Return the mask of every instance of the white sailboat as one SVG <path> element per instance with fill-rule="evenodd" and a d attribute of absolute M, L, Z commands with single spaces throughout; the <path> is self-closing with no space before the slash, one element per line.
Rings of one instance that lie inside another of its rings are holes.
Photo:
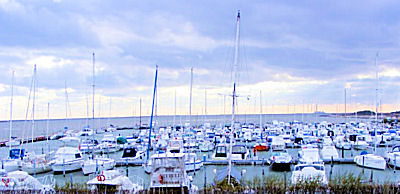
<path fill-rule="evenodd" d="M 31 147 L 32 152 L 29 156 L 24 158 L 23 160 L 21 169 L 27 173 L 36 175 L 38 173 L 42 173 L 51 171 L 51 168 L 49 163 L 48 162 L 48 156 L 44 154 L 36 155 L 34 152 L 34 146 L 33 139 L 35 128 L 35 110 L 36 90 L 36 74 L 37 70 L 35 64 L 34 68 L 33 83 L 33 90 L 32 111 L 32 124 L 31 122 L 32 128 L 32 144 L 31 142 L 32 149 Z"/>
<path fill-rule="evenodd" d="M 1 161 L 1 168 L 9 172 L 13 171 L 18 170 L 21 164 L 21 159 L 19 158 L 10 158 L 12 157 L 10 154 L 9 158 Z M 14 75 L 14 70 L 12 73 L 11 96 L 10 105 L 10 118 L 9 125 L 10 135 L 9 133 L 10 138 L 9 140 L 11 143 L 12 137 L 12 130 L 13 126 L 12 121 L 12 117 L 13 97 L 13 93 Z M 12 145 L 10 144 L 8 144 L 10 153 L 11 155 L 11 149 Z"/>
<path fill-rule="evenodd" d="M 373 154 L 367 154 L 366 152 L 362 152 L 361 155 L 355 156 L 354 158 L 354 162 L 358 165 L 364 167 L 376 169 L 385 170 L 386 166 L 386 160 L 381 156 L 376 155 L 375 153 Z M 378 52 L 375 59 L 376 74 L 376 78 L 377 86 L 376 84 L 375 103 L 375 111 L 376 109 L 375 116 L 375 124 L 374 133 L 375 143 L 378 138 L 377 138 L 378 118 L 377 119 L 378 109 L 378 93 L 379 85 L 378 66 L 377 62 Z M 376 142 L 374 145 L 374 153 L 376 150 Z"/>

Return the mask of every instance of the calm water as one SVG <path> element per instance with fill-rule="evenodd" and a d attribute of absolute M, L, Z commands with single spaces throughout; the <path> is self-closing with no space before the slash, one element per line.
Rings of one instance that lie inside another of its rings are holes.
<path fill-rule="evenodd" d="M 368 169 L 364 169 L 353 164 L 335 164 L 332 168 L 329 163 L 326 167 L 326 173 L 328 178 L 350 173 L 357 175 L 361 173 L 367 181 L 370 177 L 372 171 L 374 181 L 383 182 L 398 182 L 400 179 L 400 173 L 388 168 L 384 171 Z M 317 117 L 313 114 L 307 114 L 302 116 L 300 113 L 293 115 L 263 115 L 263 122 L 275 120 L 286 122 L 296 120 L 301 121 L 302 119 L 306 122 L 322 121 L 333 122 L 343 122 L 344 118 L 326 117 Z M 274 175 L 284 177 L 285 173 L 271 171 L 269 166 L 254 166 L 250 165 L 246 166 L 233 166 L 239 171 L 246 170 L 243 176 L 245 179 L 250 180 L 257 176 L 260 177 Z M 202 189 L 206 177 L 207 184 L 213 184 L 215 176 L 214 170 L 223 168 L 226 166 L 218 166 L 208 165 L 203 166 L 201 170 L 189 173 L 194 179 L 194 184 Z M 63 120 L 49 120 L 49 134 L 62 130 L 66 125 L 71 129 L 80 129 L 87 125 L 89 121 L 85 119 L 71 119 L 67 121 Z M 49 141 L 48 145 L 46 141 L 42 142 L 36 142 L 33 144 L 24 144 L 23 147 L 28 151 L 32 151 L 32 147 L 35 153 L 40 153 L 50 151 L 56 151 L 62 144 L 58 141 Z M 97 119 L 93 122 L 95 127 L 105 126 L 108 122 L 118 126 L 132 126 L 139 122 L 139 118 L 125 118 Z M 70 173 L 64 175 L 54 175 L 58 185 L 61 185 L 72 180 L 75 183 L 83 183 L 89 180 L 89 176 L 83 176 L 81 171 Z M 13 135 L 20 137 L 31 135 L 31 122 L 15 121 Z M 128 173 L 129 177 L 135 175 L 140 177 L 144 180 L 146 188 L 149 184 L 149 175 L 144 172 L 143 167 L 119 167 L 118 169 Z M 228 121 L 229 116 L 207 116 L 204 121 L 204 116 L 194 116 L 191 123 L 200 124 L 207 122 L 214 124 L 223 122 L 224 120 Z M 34 136 L 42 135 L 46 135 L 47 121 L 45 120 L 35 121 L 35 127 Z M 259 123 L 259 115 L 240 115 L 237 119 L 241 122 L 250 122 Z M 173 116 L 161 116 L 157 118 L 158 125 L 167 125 L 173 123 Z M 8 122 L 0 122 L 0 129 L 3 133 L 0 133 L 1 139 L 7 139 L 8 135 Z M 189 117 L 185 116 L 177 116 L 174 121 L 177 124 L 189 122 Z M 120 134 L 124 136 L 133 134 L 132 130 L 114 131 L 115 136 Z M 8 148 L 0 147 L 0 157 L 3 159 L 8 156 Z M 360 154 L 356 151 L 344 151 L 345 158 Z M 268 159 L 270 154 L 269 152 L 259 153 L 258 157 Z M 297 149 L 288 149 L 289 153 L 294 157 L 297 157 Z M 122 152 L 110 154 L 111 158 L 121 158 Z M 379 148 L 377 154 L 383 155 L 386 152 L 386 148 Z M 199 152 L 200 159 L 205 155 L 211 158 L 211 152 L 207 153 Z M 149 117 L 142 117 L 142 123 L 148 123 Z M 289 181 L 292 172 L 286 172 L 286 177 Z M 101 139 L 102 134 L 98 134 L 96 138 Z M 36 175 L 39 177 L 52 173 Z"/>
<path fill-rule="evenodd" d="M 66 127 L 70 129 L 81 129 L 89 125 L 95 128 L 100 128 L 105 126 L 110 123 L 116 126 L 133 126 L 140 123 L 140 117 L 126 117 L 122 118 L 97 118 L 93 120 L 91 119 L 57 119 L 46 121 L 48 120 L 35 120 L 34 127 L 31 121 L 13 121 L 13 127 L 12 136 L 23 137 L 32 137 L 32 127 L 33 129 L 34 136 L 42 136 L 48 134 L 52 134 L 56 132 L 61 131 Z M 159 126 L 172 125 L 174 124 L 174 119 L 176 125 L 183 125 L 190 122 L 194 125 L 198 125 L 206 123 L 216 124 L 225 123 L 230 123 L 231 115 L 209 115 L 207 116 L 197 115 L 190 117 L 186 115 L 179 115 L 174 117 L 175 116 L 162 116 L 154 117 Z M 263 123 L 275 120 L 285 122 L 295 121 L 293 120 L 308 122 L 320 122 L 325 121 L 333 123 L 344 122 L 344 118 L 330 117 L 321 117 L 314 114 L 263 114 L 262 119 Z M 260 123 L 260 115 L 236 115 L 236 121 L 243 123 Z M 8 140 L 9 136 L 9 121 L 2 121 L 0 124 L 0 140 Z M 150 120 L 148 116 L 141 118 L 142 123 L 146 123 L 149 124 Z M 347 121 L 355 121 L 355 118 L 348 118 Z M 356 119 L 360 121 L 367 119 Z M 48 125 L 48 133 L 47 130 L 47 123 Z"/>

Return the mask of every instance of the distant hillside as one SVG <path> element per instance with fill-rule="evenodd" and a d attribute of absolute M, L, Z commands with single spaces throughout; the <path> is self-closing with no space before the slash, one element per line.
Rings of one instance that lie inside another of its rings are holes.
<path fill-rule="evenodd" d="M 362 110 L 364 111 L 359 111 L 355 113 L 351 113 L 353 114 L 356 115 L 354 114 L 361 115 L 374 115 L 375 113 L 375 112 L 368 110 Z"/>

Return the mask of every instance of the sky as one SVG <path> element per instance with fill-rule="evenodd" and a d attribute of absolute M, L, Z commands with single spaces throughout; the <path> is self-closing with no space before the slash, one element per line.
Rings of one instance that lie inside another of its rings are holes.
<path fill-rule="evenodd" d="M 346 111 L 374 109 L 375 102 L 379 102 L 381 110 L 386 112 L 399 110 L 400 60 L 400 2 L 392 0 L 372 1 L 359 0 L 351 1 L 188 1 L 97 1 L 33 0 L 26 1 L 10 0 L 0 0 L 0 120 L 10 119 L 11 81 L 14 70 L 13 119 L 32 118 L 33 93 L 29 99 L 35 63 L 37 67 L 34 118 L 66 118 L 92 116 L 92 53 L 95 53 L 95 116 L 138 116 L 140 112 L 140 99 L 142 99 L 142 115 L 150 115 L 156 64 L 158 68 L 157 115 L 189 114 L 190 70 L 193 66 L 193 93 L 192 114 L 230 114 L 232 104 L 232 78 L 237 10 L 241 12 L 240 29 L 238 100 L 238 114 L 312 112 L 316 110 L 328 112 L 344 112 L 345 90 L 347 106 Z M 379 75 L 379 83 L 376 78 L 376 71 Z M 375 94 L 378 87 L 378 99 Z"/>

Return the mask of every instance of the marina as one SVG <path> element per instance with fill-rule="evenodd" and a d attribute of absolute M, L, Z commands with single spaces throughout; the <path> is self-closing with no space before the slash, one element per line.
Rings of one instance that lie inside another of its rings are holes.
<path fill-rule="evenodd" d="M 119 151 L 115 152 L 99 152 L 93 151 L 98 155 L 115 160 L 115 169 L 128 177 L 137 177 L 143 180 L 142 185 L 143 188 L 149 188 L 150 175 L 145 172 L 146 159 L 138 157 L 132 160 L 123 159 L 122 157 L 124 148 L 135 147 L 145 151 L 146 143 L 137 143 L 135 142 L 143 142 L 139 139 L 147 139 L 146 134 L 147 129 L 142 129 L 138 126 L 132 126 L 133 129 L 116 130 L 112 132 L 106 133 L 101 132 L 95 133 L 91 136 L 74 136 L 72 139 L 78 138 L 82 142 L 86 139 L 93 139 L 100 142 L 103 137 L 125 137 L 136 136 L 135 141 L 130 141 L 129 145 L 122 145 Z M 344 149 L 337 149 L 339 158 L 323 159 L 322 161 L 325 167 L 325 173 L 328 180 L 334 177 L 351 173 L 355 175 L 362 175 L 367 182 L 372 174 L 374 182 L 389 181 L 396 184 L 400 180 L 400 176 L 396 169 L 390 166 L 384 170 L 377 170 L 356 165 L 354 158 L 363 152 L 373 153 L 374 147 L 370 146 L 364 150 L 353 149 L 348 150 Z M 244 147 L 249 150 L 249 154 L 245 160 L 232 160 L 233 168 L 241 172 L 245 172 L 242 177 L 247 180 L 252 180 L 254 177 L 271 176 L 287 177 L 288 181 L 291 176 L 291 170 L 287 171 L 273 170 L 271 158 L 274 155 L 272 149 L 265 151 L 258 151 L 254 154 L 254 147 L 261 136 L 254 141 L 248 141 L 237 139 L 238 144 L 248 145 Z M 191 149 L 190 153 L 195 153 L 203 166 L 198 170 L 188 172 L 188 175 L 193 177 L 193 183 L 201 190 L 204 186 L 204 177 L 207 177 L 206 185 L 211 185 L 215 183 L 216 179 L 215 171 L 225 168 L 229 165 L 229 160 L 214 160 L 213 156 L 215 149 L 204 153 L 197 148 Z M 300 116 L 298 115 L 262 115 L 266 122 L 264 126 L 263 135 L 265 141 L 274 133 L 282 133 L 284 128 L 292 128 L 295 126 L 322 126 L 327 124 L 326 120 L 340 120 L 340 118 L 334 117 L 317 117 L 320 123 L 301 124 L 301 122 L 291 123 L 280 122 L 276 127 L 276 120 L 270 120 L 280 117 L 284 120 Z M 83 170 L 75 170 L 55 173 L 52 171 L 42 173 L 38 173 L 34 176 L 38 178 L 53 175 L 55 184 L 62 185 L 68 182 L 88 182 L 93 175 L 85 176 Z M 38 141 L 34 142 L 34 153 L 39 154 L 54 153 L 65 145 L 62 140 L 51 140 L 47 141 Z M 205 133 L 210 130 L 205 129 L 204 126 L 210 126 L 211 131 L 219 131 L 217 122 L 223 122 L 223 116 L 208 116 L 210 124 L 200 125 L 191 127 L 190 138 L 200 142 L 197 133 Z M 165 133 L 168 131 L 169 136 L 173 137 L 180 133 L 178 130 L 172 130 L 169 126 L 170 116 L 158 116 L 153 138 L 157 139 L 162 136 L 160 132 Z M 140 118 L 104 118 L 100 119 L 98 130 L 102 121 L 105 126 L 107 120 L 112 122 L 115 126 L 127 126 L 131 123 L 136 121 Z M 290 169 L 293 169 L 295 165 L 299 163 L 300 158 L 298 153 L 302 148 L 300 144 L 295 146 L 284 148 L 293 158 L 290 162 Z M 399 142 L 395 140 L 397 136 L 393 136 L 390 141 L 385 147 L 376 147 L 376 153 L 380 154 L 388 160 L 386 153 L 390 153 L 394 145 L 400 144 Z M 79 134 L 79 128 L 84 128 L 85 119 L 73 119 L 69 128 L 75 128 L 74 132 L 65 132 L 62 134 Z M 63 128 L 64 121 L 56 120 L 50 120 L 51 125 L 56 129 Z M 9 153 L 9 147 L 0 147 L 1 158 L 7 158 Z M 31 143 L 25 143 L 20 147 L 28 153 L 31 153 Z M 157 147 L 156 141 L 152 141 L 154 146 L 149 154 L 152 155 L 162 150 L 156 151 Z M 82 153 L 83 160 L 87 161 L 93 156 L 89 153 Z M 246 115 L 247 119 L 253 118 L 255 124 L 260 115 Z M 46 125 L 46 121 L 37 121 L 36 123 L 39 129 Z M 303 116 L 303 118 L 315 120 L 315 115 L 310 114 Z M 319 132 L 319 136 L 310 136 L 322 140 L 326 136 Z M 22 126 L 24 121 L 14 121 L 15 126 Z M 60 134 L 59 130 L 51 130 L 51 134 Z M 295 135 L 289 139 L 293 141 L 287 144 L 294 144 Z M 8 122 L 1 122 L 0 126 L 6 127 Z M 37 131 L 37 135 L 43 135 L 43 131 Z M 243 119 L 244 115 L 239 115 L 238 120 Z M 319 154 L 323 147 L 320 148 L 316 148 Z M 319 130 L 322 128 L 318 127 L 311 131 Z M 190 152 L 184 149 L 182 148 L 183 153 Z M 314 145 L 323 145 L 321 142 Z M 344 125 L 339 123 L 337 127 Z M 74 146 L 77 150 L 79 145 Z M 331 122 L 330 126 L 334 126 Z M 4 167 L 4 161 L 2 163 Z"/>
<path fill-rule="evenodd" d="M 400 193 L 400 115 L 397 89 L 400 76 L 398 33 L 399 23 L 397 2 L 306 3 L 290 2 L 186 2 L 177 1 L 152 3 L 123 1 L 119 2 L 99 1 L 95 3 L 54 0 L 47 2 L 22 2 L 16 1 L 0 1 L 0 20 L 4 27 L 0 31 L 0 72 L 4 79 L 0 79 L 0 192 L 59 193 L 262 193 Z"/>

